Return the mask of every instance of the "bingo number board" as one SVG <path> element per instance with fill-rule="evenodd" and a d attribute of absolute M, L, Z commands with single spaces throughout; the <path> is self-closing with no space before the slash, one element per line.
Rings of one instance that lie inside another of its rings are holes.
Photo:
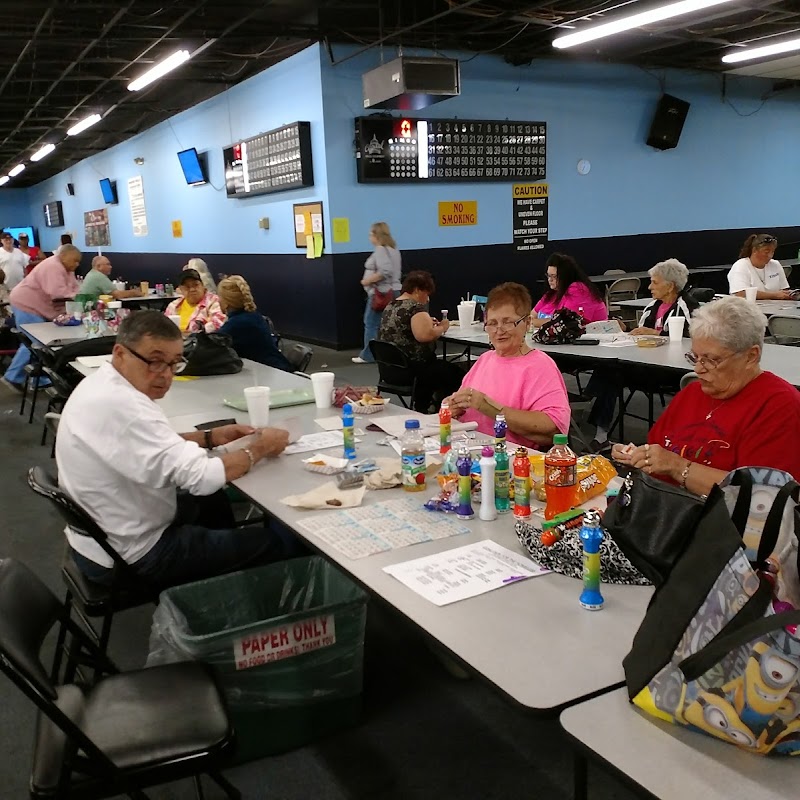
<path fill-rule="evenodd" d="M 359 183 L 385 182 L 536 181 L 546 177 L 546 123 L 530 121 L 416 119 L 373 116 L 355 118 L 357 174 Z"/>

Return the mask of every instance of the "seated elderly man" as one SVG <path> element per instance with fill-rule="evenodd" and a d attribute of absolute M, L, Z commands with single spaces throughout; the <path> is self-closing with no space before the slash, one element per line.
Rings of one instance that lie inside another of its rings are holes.
<path fill-rule="evenodd" d="M 139 288 L 124 290 L 115 289 L 114 285 L 109 277 L 112 267 L 110 260 L 105 256 L 99 255 L 92 258 L 92 268 L 85 277 L 80 288 L 80 295 L 89 295 L 96 298 L 103 294 L 112 296 L 116 300 L 132 297 L 139 297 L 143 294 Z"/>
<path fill-rule="evenodd" d="M 278 456 L 288 444 L 288 432 L 267 427 L 248 448 L 211 458 L 206 451 L 254 432 L 249 426 L 231 425 L 178 435 L 156 401 L 166 396 L 175 375 L 185 366 L 182 334 L 172 322 L 157 310 L 135 312 L 120 325 L 111 361 L 81 382 L 67 401 L 59 425 L 56 453 L 60 485 L 108 535 L 109 542 L 141 578 L 160 589 L 279 559 L 286 555 L 281 537 L 263 527 L 232 530 L 232 515 L 220 493 L 227 482 L 246 475 L 261 458 Z M 112 575 L 112 561 L 93 540 L 65 529 L 75 563 L 91 581 L 108 584 Z"/>

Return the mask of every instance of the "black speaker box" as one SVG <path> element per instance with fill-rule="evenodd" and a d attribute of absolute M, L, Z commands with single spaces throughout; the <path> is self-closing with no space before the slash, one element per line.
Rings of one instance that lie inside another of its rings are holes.
<path fill-rule="evenodd" d="M 74 185 L 73 183 L 67 183 L 66 186 L 67 191 L 68 195 L 73 196 L 74 196 L 75 192 Z"/>
<path fill-rule="evenodd" d="M 660 99 L 654 116 L 651 125 L 646 144 L 663 151 L 677 146 L 690 106 L 688 102 L 664 93 Z"/>

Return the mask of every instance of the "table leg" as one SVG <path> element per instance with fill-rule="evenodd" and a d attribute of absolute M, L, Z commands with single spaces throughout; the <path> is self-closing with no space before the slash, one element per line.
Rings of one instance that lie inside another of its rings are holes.
<path fill-rule="evenodd" d="M 587 777 L 588 765 L 587 759 L 583 755 L 576 751 L 573 756 L 573 800 L 588 800 L 588 781 Z"/>

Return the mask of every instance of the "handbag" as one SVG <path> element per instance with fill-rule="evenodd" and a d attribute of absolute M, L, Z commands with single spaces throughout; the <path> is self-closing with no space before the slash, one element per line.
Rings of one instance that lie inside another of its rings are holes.
<path fill-rule="evenodd" d="M 187 365 L 181 374 L 188 376 L 205 376 L 231 374 L 239 373 L 243 367 L 243 362 L 232 346 L 232 339 L 227 334 L 199 332 L 188 336 L 184 343 L 184 356 L 187 360 Z"/>
<path fill-rule="evenodd" d="M 777 470 L 750 467 L 735 471 L 709 494 L 701 517 L 682 553 L 677 557 L 655 593 L 623 664 L 629 696 L 634 704 L 655 717 L 692 728 L 756 754 L 800 755 L 800 612 L 786 602 L 782 587 L 797 585 L 798 574 L 796 521 L 800 486 L 788 475 Z M 782 573 L 792 574 L 783 583 L 778 579 Z M 755 547 L 754 560 L 747 558 Z"/>
<path fill-rule="evenodd" d="M 582 316 L 569 308 L 563 308 L 555 311 L 551 318 L 535 331 L 532 338 L 534 342 L 545 344 L 568 344 L 576 340 L 585 333 L 585 324 Z"/>
<path fill-rule="evenodd" d="M 383 311 L 394 298 L 394 293 L 392 288 L 385 292 L 380 292 L 376 287 L 371 295 L 370 302 L 372 310 L 379 312 Z"/>

